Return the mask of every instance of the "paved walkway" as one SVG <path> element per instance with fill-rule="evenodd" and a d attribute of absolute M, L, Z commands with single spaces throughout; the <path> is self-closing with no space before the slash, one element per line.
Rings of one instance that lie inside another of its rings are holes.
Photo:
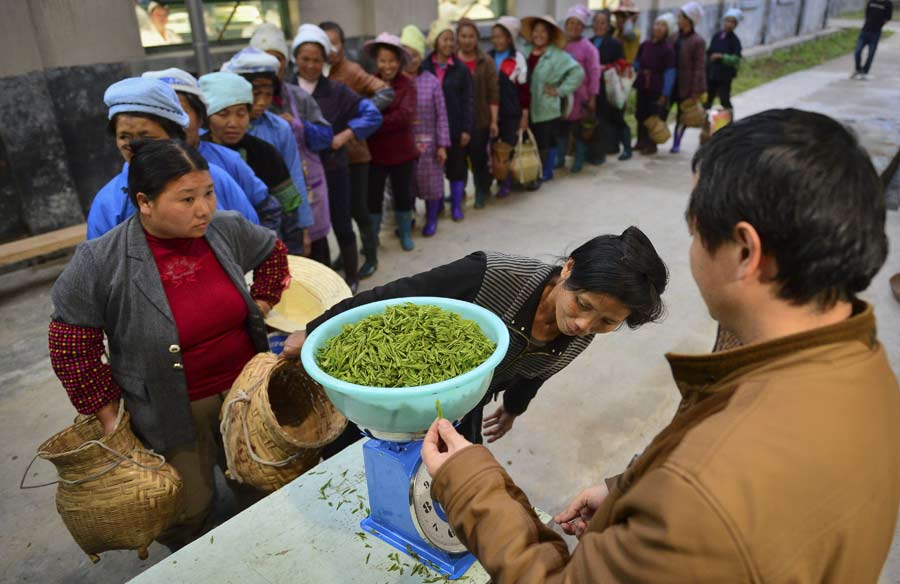
<path fill-rule="evenodd" d="M 669 310 L 666 322 L 634 332 L 624 331 L 599 338 L 584 356 L 546 385 L 510 434 L 492 448 L 536 505 L 553 513 L 580 489 L 620 470 L 672 416 L 677 396 L 663 357 L 665 351 L 702 352 L 711 348 L 715 330 L 691 278 L 688 266 L 689 236 L 682 216 L 692 183 L 689 163 L 698 132 L 692 131 L 680 155 L 663 154 L 589 169 L 577 176 L 564 176 L 534 193 L 520 193 L 504 201 L 492 202 L 485 211 L 470 211 L 462 224 L 442 222 L 433 240 L 416 239 L 416 251 L 402 253 L 395 238 L 385 235 L 380 270 L 366 285 L 372 286 L 461 257 L 474 250 L 491 249 L 519 253 L 552 260 L 598 233 L 617 233 L 633 223 L 646 231 L 670 267 L 672 281 L 665 295 Z M 25 465 L 42 441 L 72 421 L 74 414 L 50 368 L 46 347 L 46 326 L 50 311 L 49 289 L 61 267 L 51 266 L 0 277 L 0 346 L 6 347 L 0 358 L 0 455 L 5 471 L 0 479 L 1 550 L 0 581 L 120 582 L 166 556 L 164 549 L 154 544 L 149 560 L 142 562 L 129 552 L 105 553 L 100 564 L 93 567 L 67 534 L 54 508 L 53 489 L 18 491 L 18 482 Z M 733 99 L 740 116 L 775 107 L 796 107 L 826 112 L 854 126 L 878 163 L 898 150 L 900 117 L 900 34 L 880 46 L 871 82 L 850 82 L 851 57 L 845 57 L 757 88 Z M 894 240 L 890 257 L 864 298 L 875 303 L 882 336 L 895 371 L 900 371 L 900 307 L 889 294 L 887 279 L 900 269 L 900 213 L 888 213 L 888 233 Z M 883 582 L 900 582 L 900 559 L 891 559 Z M 36 465 L 34 481 L 53 479 L 53 468 L 43 462 Z"/>

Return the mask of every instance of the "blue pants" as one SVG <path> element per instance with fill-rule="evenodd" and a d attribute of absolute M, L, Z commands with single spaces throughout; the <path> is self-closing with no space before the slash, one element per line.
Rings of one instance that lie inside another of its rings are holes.
<path fill-rule="evenodd" d="M 873 32 L 861 31 L 857 43 L 855 51 L 855 61 L 856 71 L 867 74 L 869 73 L 874 57 L 880 37 L 880 32 Z M 868 52 L 865 64 L 861 65 L 862 54 L 864 47 L 868 47 Z"/>

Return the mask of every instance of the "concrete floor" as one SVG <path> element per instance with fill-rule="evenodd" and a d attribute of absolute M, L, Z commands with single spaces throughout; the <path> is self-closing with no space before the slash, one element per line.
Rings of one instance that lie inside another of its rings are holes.
<path fill-rule="evenodd" d="M 689 238 L 682 215 L 691 186 L 690 157 L 696 146 L 697 132 L 691 131 L 682 153 L 608 164 L 571 177 L 565 174 L 535 193 L 519 193 L 503 201 L 493 201 L 485 211 L 470 210 L 464 223 L 441 222 L 437 236 L 429 241 L 418 238 L 415 252 L 403 253 L 394 237 L 384 236 L 380 271 L 365 284 L 369 287 L 461 257 L 474 250 L 491 249 L 529 255 L 552 261 L 595 234 L 618 233 L 633 224 L 646 231 L 671 269 L 671 283 L 665 295 L 669 314 L 663 323 L 599 337 L 582 357 L 548 383 L 510 434 L 492 448 L 536 506 L 554 513 L 582 488 L 620 470 L 672 416 L 678 398 L 663 356 L 664 352 L 705 352 L 712 346 L 715 330 L 689 273 L 687 256 Z M 139 561 L 134 552 L 109 552 L 96 567 L 78 549 L 55 512 L 53 488 L 19 491 L 18 481 L 40 442 L 70 423 L 75 414 L 51 369 L 46 349 L 46 327 L 51 309 L 48 290 L 64 265 L 60 262 L 0 276 L 0 346 L 7 347 L 0 356 L 0 455 L 5 464 L 0 484 L 0 551 L 0 582 L 122 582 L 166 556 L 166 550 L 154 544 L 148 561 Z M 900 34 L 881 45 L 875 67 L 876 80 L 865 83 L 846 80 L 852 68 L 848 57 L 781 79 L 735 98 L 739 116 L 774 107 L 797 107 L 827 112 L 853 125 L 878 161 L 897 150 L 900 137 L 900 113 L 893 105 L 900 102 Z M 887 264 L 863 297 L 876 305 L 882 343 L 886 344 L 894 371 L 900 371 L 900 306 L 890 295 L 887 279 L 900 270 L 900 213 L 888 214 L 887 231 L 894 243 Z M 881 581 L 900 582 L 900 550 L 895 549 Z M 56 478 L 51 464 L 39 461 L 27 479 L 36 482 Z"/>

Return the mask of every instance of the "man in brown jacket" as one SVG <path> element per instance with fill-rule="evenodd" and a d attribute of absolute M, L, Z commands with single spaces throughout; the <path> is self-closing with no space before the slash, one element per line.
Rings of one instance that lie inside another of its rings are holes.
<path fill-rule="evenodd" d="M 359 230 L 366 259 L 359 271 L 359 277 L 364 278 L 371 276 L 377 268 L 377 255 L 378 233 L 373 233 L 368 206 L 368 174 L 371 155 L 366 141 L 353 138 L 346 144 L 348 154 L 351 189 L 352 216 Z M 335 50 L 329 56 L 329 65 L 328 78 L 333 81 L 338 81 L 362 96 L 370 99 L 380 111 L 384 111 L 394 98 L 394 90 L 386 83 L 377 77 L 370 74 L 359 64 L 345 57 L 345 38 L 343 30 L 336 22 L 321 22 L 320 27 L 325 31 Z"/>
<path fill-rule="evenodd" d="M 441 502 L 456 533 L 497 582 L 635 583 L 648 582 L 773 583 L 876 582 L 890 546 L 900 503 L 900 391 L 877 337 L 872 307 L 856 299 L 886 259 L 885 206 L 881 183 L 868 157 L 851 134 L 837 122 L 822 115 L 794 110 L 771 110 L 737 122 L 720 131 L 693 157 L 696 182 L 686 215 L 694 238 L 690 252 L 692 273 L 712 316 L 741 339 L 742 347 L 706 356 L 667 355 L 682 401 L 673 419 L 621 475 L 582 493 L 554 521 L 581 540 L 571 555 L 562 538 L 539 521 L 526 497 L 484 447 L 469 445 L 445 419 L 435 423 L 426 437 L 422 456 L 433 479 L 433 495 Z"/>

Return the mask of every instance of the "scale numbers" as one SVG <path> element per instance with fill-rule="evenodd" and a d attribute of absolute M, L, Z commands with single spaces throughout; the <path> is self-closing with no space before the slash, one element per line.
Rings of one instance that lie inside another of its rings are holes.
<path fill-rule="evenodd" d="M 448 553 L 463 553 L 467 551 L 465 547 L 456 536 L 449 523 L 442 518 L 437 506 L 431 495 L 431 480 L 424 465 L 420 462 L 410 486 L 410 501 L 413 523 L 420 535 L 433 546 Z"/>

